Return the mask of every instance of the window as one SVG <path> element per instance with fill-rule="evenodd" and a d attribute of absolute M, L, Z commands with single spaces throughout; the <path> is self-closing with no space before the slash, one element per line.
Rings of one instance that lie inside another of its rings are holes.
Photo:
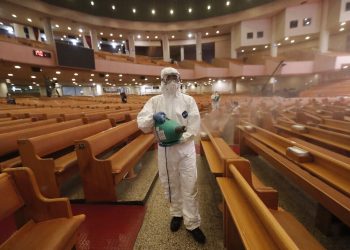
<path fill-rule="evenodd" d="M 310 26 L 311 24 L 311 20 L 313 19 L 309 18 L 304 18 L 303 21 L 303 26 Z"/>
<path fill-rule="evenodd" d="M 262 38 L 264 36 L 264 32 L 262 31 L 258 31 L 257 34 L 257 38 Z"/>
<path fill-rule="evenodd" d="M 298 20 L 294 20 L 290 21 L 290 28 L 294 28 L 298 27 Z"/>
<path fill-rule="evenodd" d="M 346 6 L 345 10 L 348 11 L 350 11 L 350 2 L 346 2 Z"/>
<path fill-rule="evenodd" d="M 247 32 L 247 39 L 253 39 L 253 32 L 249 32 L 248 34 Z"/>

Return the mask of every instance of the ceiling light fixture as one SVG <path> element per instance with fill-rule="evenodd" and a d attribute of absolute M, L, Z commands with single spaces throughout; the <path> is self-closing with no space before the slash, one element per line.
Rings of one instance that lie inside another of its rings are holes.
<path fill-rule="evenodd" d="M 68 26 L 67 29 L 70 30 L 71 30 L 71 27 Z"/>
<path fill-rule="evenodd" d="M 80 27 L 78 30 L 81 34 L 83 31 Z"/>
<path fill-rule="evenodd" d="M 121 34 L 119 34 L 119 37 L 122 38 L 124 36 Z"/>
<path fill-rule="evenodd" d="M 90 2 L 91 6 L 94 6 L 94 1 L 92 1 Z"/>
<path fill-rule="evenodd" d="M 345 30 L 346 29 L 343 27 L 338 30 L 341 32 Z"/>
<path fill-rule="evenodd" d="M 189 33 L 188 36 L 188 38 L 192 38 L 193 34 L 192 36 L 192 33 Z"/>
<path fill-rule="evenodd" d="M 12 13 L 12 17 L 17 18 L 17 15 L 13 14 Z"/>
<path fill-rule="evenodd" d="M 32 22 L 32 19 L 31 18 L 27 18 L 28 23 L 29 22 Z"/>
<path fill-rule="evenodd" d="M 209 32 L 206 32 L 205 35 L 208 36 L 209 34 Z"/>
<path fill-rule="evenodd" d="M 113 33 L 110 33 L 111 38 L 113 35 Z"/>
<path fill-rule="evenodd" d="M 132 10 L 133 13 L 136 13 L 136 9 L 134 7 Z"/>
<path fill-rule="evenodd" d="M 13 74 L 12 73 L 8 73 L 8 76 L 13 76 Z"/>
<path fill-rule="evenodd" d="M 139 35 L 138 33 L 137 38 L 140 39 L 141 37 L 140 33 Z"/>
<path fill-rule="evenodd" d="M 170 9 L 170 14 L 173 15 L 174 13 L 173 9 Z"/>
<path fill-rule="evenodd" d="M 152 15 L 155 15 L 156 12 L 155 9 L 152 9 L 151 11 Z"/>
<path fill-rule="evenodd" d="M 57 28 L 59 28 L 59 25 L 57 24 L 54 26 Z"/>
<path fill-rule="evenodd" d="M 346 22 L 343 22 L 339 25 L 343 26 L 346 25 Z"/>
<path fill-rule="evenodd" d="M 289 37 L 285 37 L 284 39 L 285 41 L 289 40 Z"/>
<path fill-rule="evenodd" d="M 211 5 L 208 5 L 207 8 L 207 10 L 210 10 L 211 9 Z"/>
<path fill-rule="evenodd" d="M 188 8 L 188 12 L 191 13 L 192 13 L 192 8 Z"/>
<path fill-rule="evenodd" d="M 75 76 L 78 76 L 78 73 L 74 73 Z"/>
<path fill-rule="evenodd" d="M 226 1 L 226 6 L 230 6 L 231 2 L 230 1 Z"/>
<path fill-rule="evenodd" d="M 289 41 L 292 43 L 293 43 L 296 41 L 294 40 Z"/>
<path fill-rule="evenodd" d="M 22 67 L 18 65 L 15 65 L 14 68 L 19 69 Z"/>
<path fill-rule="evenodd" d="M 115 5 L 112 5 L 112 10 L 115 10 Z"/>
<path fill-rule="evenodd" d="M 100 32 L 101 37 L 103 34 L 103 32 Z"/>
<path fill-rule="evenodd" d="M 176 37 L 173 35 L 170 37 L 173 39 Z"/>
<path fill-rule="evenodd" d="M 309 40 L 310 38 L 310 36 L 306 36 L 305 39 L 305 40 Z"/>
<path fill-rule="evenodd" d="M 217 29 L 216 34 L 219 34 L 221 32 L 218 30 Z"/>
<path fill-rule="evenodd" d="M 58 75 L 62 73 L 60 71 L 56 71 L 56 75 L 57 73 Z"/>

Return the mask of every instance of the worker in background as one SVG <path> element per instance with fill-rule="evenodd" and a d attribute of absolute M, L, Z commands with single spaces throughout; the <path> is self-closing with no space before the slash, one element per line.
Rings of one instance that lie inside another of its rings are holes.
<path fill-rule="evenodd" d="M 219 95 L 217 91 L 214 91 L 216 92 L 212 94 L 211 97 L 212 106 L 212 110 L 218 110 L 219 108 L 220 95 Z"/>
<path fill-rule="evenodd" d="M 166 197 L 170 203 L 170 214 L 172 217 L 170 225 L 171 232 L 175 232 L 179 230 L 183 221 L 186 228 L 197 242 L 204 244 L 207 239 L 199 227 L 201 220 L 199 213 L 198 204 L 196 156 L 194 137 L 199 132 L 200 124 L 200 115 L 195 100 L 191 97 L 180 92 L 180 74 L 175 68 L 168 67 L 161 70 L 161 88 L 162 94 L 153 97 L 147 101 L 137 118 L 138 126 L 143 132 L 147 133 L 155 131 L 159 141 L 158 154 L 158 159 L 159 177 L 165 192 Z M 174 134 L 176 131 L 172 130 L 172 135 L 168 134 L 164 127 L 170 122 L 169 118 L 172 122 L 176 122 L 180 127 L 185 127 L 187 132 L 181 131 L 182 135 L 180 139 L 174 141 Z"/>
<path fill-rule="evenodd" d="M 127 96 L 125 92 L 123 90 L 120 94 L 121 99 L 122 103 L 127 103 Z"/>

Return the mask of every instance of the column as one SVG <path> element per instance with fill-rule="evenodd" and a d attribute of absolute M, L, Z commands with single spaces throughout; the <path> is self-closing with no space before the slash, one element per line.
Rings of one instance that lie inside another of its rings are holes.
<path fill-rule="evenodd" d="M 23 27 L 22 25 L 15 23 L 13 25 L 14 29 L 14 33 L 16 37 L 22 38 L 26 38 Z"/>
<path fill-rule="evenodd" d="M 49 44 L 54 44 L 54 37 L 51 25 L 51 21 L 50 18 L 43 18 L 42 21 L 44 29 L 44 31 L 46 38 L 46 42 Z"/>
<path fill-rule="evenodd" d="M 237 50 L 236 52 L 237 47 L 235 39 L 236 39 L 235 33 L 235 29 L 233 25 L 231 28 L 231 43 L 230 41 L 231 49 L 231 58 L 233 59 L 237 59 Z"/>
<path fill-rule="evenodd" d="M 196 60 L 198 61 L 202 61 L 202 44 L 200 43 L 202 43 L 201 39 L 202 41 L 202 35 L 199 31 L 196 35 Z"/>
<path fill-rule="evenodd" d="M 162 38 L 162 42 L 163 56 L 163 60 L 167 62 L 170 62 L 170 49 L 168 35 L 163 35 Z"/>
<path fill-rule="evenodd" d="M 135 57 L 136 56 L 135 45 L 134 35 L 129 35 L 128 37 L 129 49 L 128 47 L 129 51 L 129 55 L 132 57 Z"/>
<path fill-rule="evenodd" d="M 329 0 L 323 0 L 322 5 L 321 21 L 321 25 L 319 41 L 319 51 L 322 53 L 324 53 L 328 51 L 329 41 L 329 32 L 327 29 L 328 10 L 329 8 Z"/>
<path fill-rule="evenodd" d="M 180 61 L 183 61 L 185 57 L 184 52 L 184 46 L 181 46 L 180 49 Z"/>
<path fill-rule="evenodd" d="M 94 29 L 90 30 L 91 45 L 93 50 L 96 51 L 100 50 L 98 48 L 99 42 L 97 36 L 97 31 Z"/>
<path fill-rule="evenodd" d="M 232 78 L 232 93 L 235 94 L 236 94 L 237 90 L 237 83 L 236 78 Z"/>
<path fill-rule="evenodd" d="M 276 25 L 277 19 L 276 21 L 276 16 L 273 16 L 272 19 L 272 23 L 271 28 L 272 26 L 271 33 L 271 37 L 270 52 L 270 56 L 273 57 L 277 57 L 278 53 L 278 47 L 276 41 Z"/>
<path fill-rule="evenodd" d="M 0 97 L 6 97 L 6 96 L 8 92 L 7 84 L 4 82 L 2 83 L 0 83 Z"/>
<path fill-rule="evenodd" d="M 102 84 L 96 84 L 95 87 L 95 94 L 96 96 L 100 96 L 103 95 L 103 91 Z"/>

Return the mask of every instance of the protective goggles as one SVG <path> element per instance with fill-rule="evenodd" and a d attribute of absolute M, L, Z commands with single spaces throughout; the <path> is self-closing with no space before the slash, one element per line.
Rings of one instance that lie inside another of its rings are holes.
<path fill-rule="evenodd" d="M 168 84 L 173 81 L 180 82 L 181 80 L 180 76 L 177 74 L 171 74 L 164 76 L 162 80 L 165 84 Z"/>

